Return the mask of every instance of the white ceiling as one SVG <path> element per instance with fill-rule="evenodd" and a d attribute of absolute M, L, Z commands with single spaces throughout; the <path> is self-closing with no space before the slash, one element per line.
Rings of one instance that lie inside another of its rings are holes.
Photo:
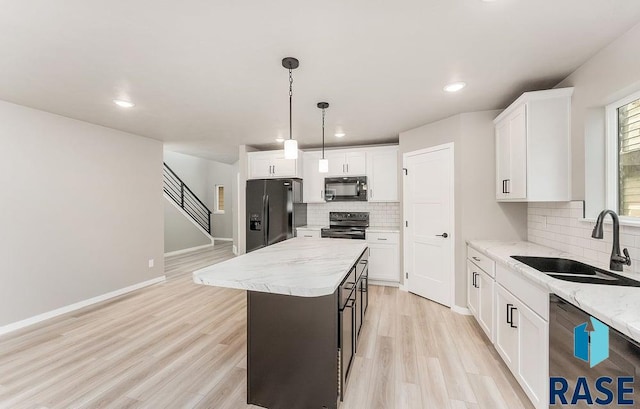
<path fill-rule="evenodd" d="M 294 135 L 304 148 L 320 144 L 320 112 L 315 103 L 326 100 L 332 105 L 327 112 L 328 143 L 349 145 L 395 141 L 399 132 L 461 112 L 503 108 L 522 91 L 551 87 L 640 20 L 640 2 L 633 0 L 502 0 L 488 3 L 477 0 L 330 0 L 313 2 L 297 0 L 138 0 L 124 1 L 70 0 L 2 0 L 0 18 L 0 99 L 165 141 L 168 149 L 233 163 L 239 144 L 267 145 L 288 132 L 288 76 L 280 62 L 283 57 L 294 56 L 300 60 L 300 68 L 294 71 Z M 447 82 L 465 80 L 469 86 L 458 94 L 446 94 L 442 89 Z M 138 105 L 126 111 L 110 102 L 115 98 L 130 99 Z M 348 136 L 338 141 L 332 134 L 336 128 L 343 128 Z"/>

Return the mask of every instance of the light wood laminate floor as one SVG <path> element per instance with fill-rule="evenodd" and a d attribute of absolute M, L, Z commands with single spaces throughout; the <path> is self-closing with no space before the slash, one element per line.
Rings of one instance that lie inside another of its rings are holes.
<path fill-rule="evenodd" d="M 246 298 L 244 291 L 194 285 L 190 278 L 193 270 L 233 257 L 230 243 L 224 242 L 211 249 L 165 259 L 168 281 L 0 337 L 0 408 L 247 408 L 246 401 Z M 447 308 L 395 288 L 372 286 L 370 304 L 342 409 L 409 408 L 460 409 L 465 408 L 504 409 L 533 408 L 472 317 L 454 314 Z"/>

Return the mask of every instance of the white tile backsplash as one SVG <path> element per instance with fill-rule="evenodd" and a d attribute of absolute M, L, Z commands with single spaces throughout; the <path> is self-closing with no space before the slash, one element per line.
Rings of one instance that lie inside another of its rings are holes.
<path fill-rule="evenodd" d="M 583 201 L 574 201 L 570 202 L 550 203 L 528 203 L 528 241 L 571 253 L 605 265 L 609 264 L 612 246 L 612 225 L 609 223 L 604 226 L 604 239 L 600 240 L 591 238 L 592 231 L 595 223 L 583 220 Z M 640 227 L 630 226 L 621 226 L 621 248 L 628 248 L 632 261 L 632 266 L 625 266 L 625 272 L 631 272 L 640 274 Z"/>
<path fill-rule="evenodd" d="M 370 212 L 370 226 L 379 227 L 400 227 L 401 223 L 400 218 L 400 203 L 382 203 L 360 202 L 334 202 L 323 204 L 307 204 L 307 225 L 329 225 L 329 212 Z"/>

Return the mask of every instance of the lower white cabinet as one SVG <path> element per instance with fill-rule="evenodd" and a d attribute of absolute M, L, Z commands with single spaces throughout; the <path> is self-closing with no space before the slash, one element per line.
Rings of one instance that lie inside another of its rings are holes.
<path fill-rule="evenodd" d="M 548 294 L 539 287 L 523 278 L 519 273 L 504 266 L 496 264 L 493 260 L 487 261 L 483 255 L 469 247 L 467 265 L 467 292 L 469 309 L 476 318 L 480 326 L 491 339 L 496 350 L 525 392 L 536 409 L 548 409 L 548 362 L 549 358 L 548 309 Z M 472 261 L 473 256 L 491 271 L 495 268 L 495 279 Z"/>
<path fill-rule="evenodd" d="M 494 279 L 476 265 L 470 261 L 467 261 L 468 283 L 467 291 L 468 297 L 468 305 L 470 310 L 489 339 L 493 341 L 494 333 L 494 311 L 493 307 L 494 299 L 494 289 L 495 283 Z"/>
<path fill-rule="evenodd" d="M 501 285 L 496 283 L 496 330 L 495 347 L 499 354 L 510 369 L 535 407 L 539 409 L 547 408 L 548 394 L 548 322 L 541 317 Z"/>
<path fill-rule="evenodd" d="M 319 238 L 321 237 L 321 233 L 320 229 L 297 228 L 296 231 L 296 237 L 309 238 Z"/>
<path fill-rule="evenodd" d="M 517 324 L 511 324 L 512 320 L 512 308 L 517 308 L 518 304 L 514 296 L 512 295 L 500 285 L 497 285 L 496 296 L 496 317 L 495 348 L 503 360 L 513 373 L 517 372 L 518 353 L 519 349 L 518 340 L 519 333 L 518 332 Z"/>
<path fill-rule="evenodd" d="M 519 342 L 518 379 L 521 385 L 536 408 L 547 408 L 548 396 L 548 362 L 549 358 L 548 343 L 548 323 L 525 305 L 521 304 L 515 319 L 519 334 Z"/>
<path fill-rule="evenodd" d="M 371 233 L 367 232 L 366 239 L 370 250 L 369 263 L 369 280 L 387 282 L 397 284 L 400 279 L 399 241 L 399 232 Z"/>

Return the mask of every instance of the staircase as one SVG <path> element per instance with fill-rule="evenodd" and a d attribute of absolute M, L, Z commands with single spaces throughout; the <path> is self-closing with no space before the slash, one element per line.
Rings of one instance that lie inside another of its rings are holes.
<path fill-rule="evenodd" d="M 201 227 L 210 235 L 212 235 L 211 228 L 211 212 L 208 208 L 175 173 L 166 163 L 164 163 L 163 178 L 163 189 L 166 195 L 170 198 Z"/>

